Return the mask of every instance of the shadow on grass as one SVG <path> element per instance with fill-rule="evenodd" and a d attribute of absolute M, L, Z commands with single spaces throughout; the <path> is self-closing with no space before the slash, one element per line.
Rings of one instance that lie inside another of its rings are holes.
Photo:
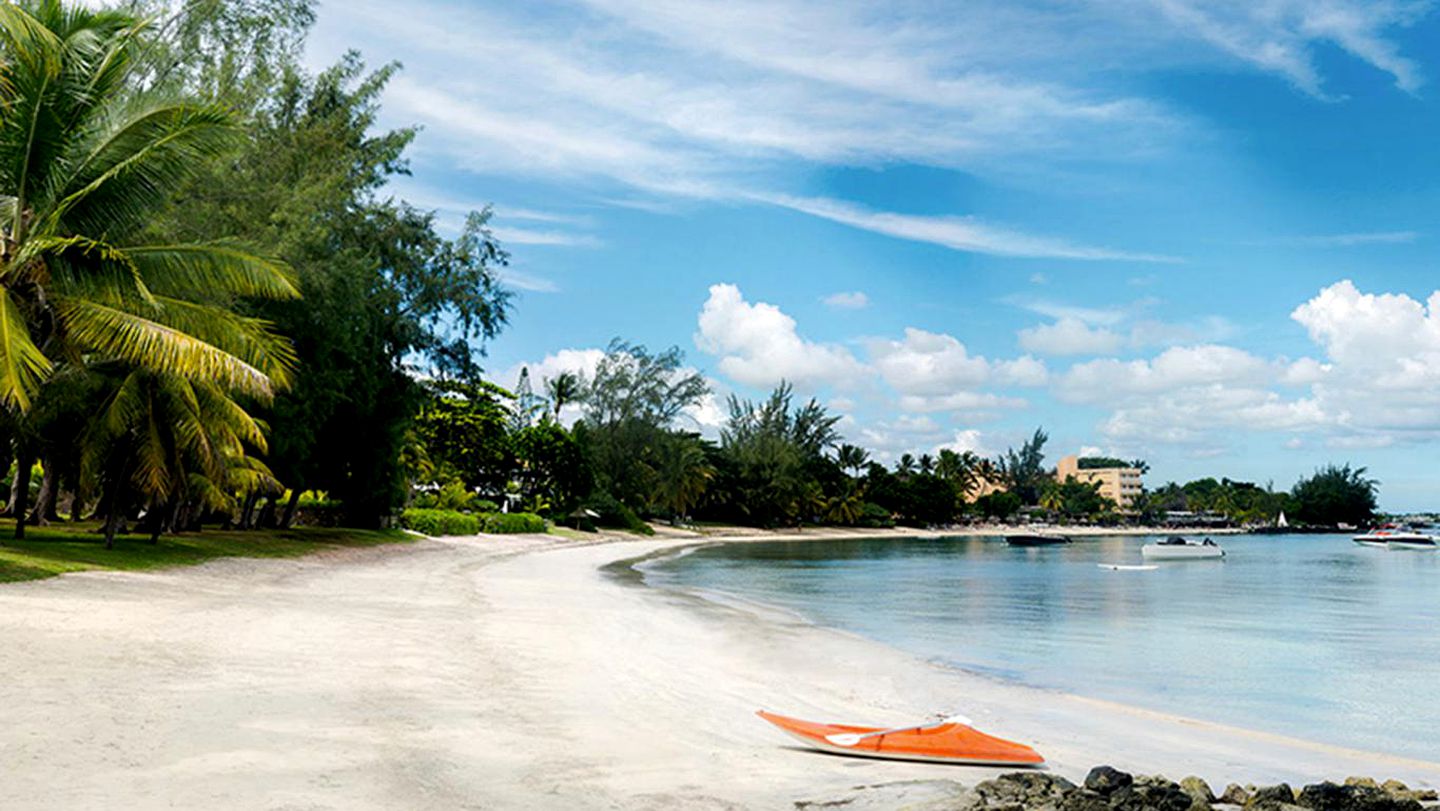
<path fill-rule="evenodd" d="M 151 544 L 147 535 L 132 534 L 117 537 L 115 548 L 107 551 L 97 522 L 64 523 L 43 527 L 27 527 L 25 540 L 14 540 L 14 520 L 0 520 L 0 582 L 31 580 L 81 570 L 146 570 L 174 566 L 192 565 L 223 557 L 295 557 L 326 549 L 363 547 L 413 541 L 414 537 L 397 530 L 368 530 L 329 528 L 297 528 L 286 530 L 216 531 L 162 536 L 157 544 Z"/>

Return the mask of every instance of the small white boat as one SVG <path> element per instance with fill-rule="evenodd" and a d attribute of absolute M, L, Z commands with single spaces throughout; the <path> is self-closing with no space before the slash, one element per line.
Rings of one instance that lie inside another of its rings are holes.
<path fill-rule="evenodd" d="M 1164 541 L 1145 545 L 1141 549 L 1142 556 L 1149 560 L 1176 560 L 1219 559 L 1225 556 L 1224 550 L 1208 538 L 1201 542 L 1188 541 L 1176 535 Z"/>
<path fill-rule="evenodd" d="M 1352 540 L 1359 545 L 1381 548 L 1390 548 L 1393 543 L 1400 548 L 1435 548 L 1435 538 L 1404 524 L 1386 523 L 1361 535 L 1354 536 Z"/>

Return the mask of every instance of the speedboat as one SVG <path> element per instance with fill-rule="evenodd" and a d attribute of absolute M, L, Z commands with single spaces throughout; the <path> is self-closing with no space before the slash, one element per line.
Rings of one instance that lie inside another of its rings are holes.
<path fill-rule="evenodd" d="M 1352 537 L 1354 542 L 1361 545 L 1383 548 L 1389 548 L 1392 543 L 1403 548 L 1435 548 L 1434 537 L 1403 524 L 1387 523 L 1375 528 L 1364 534 Z"/>
<path fill-rule="evenodd" d="M 1033 533 L 1031 534 L 1015 534 L 1006 536 L 1007 543 L 1012 546 L 1025 547 L 1033 547 L 1066 544 L 1071 543 L 1071 539 L 1066 536 L 1058 534 L 1047 534 Z"/>
<path fill-rule="evenodd" d="M 1433 536 L 1393 538 L 1386 542 L 1386 548 L 1393 550 L 1435 550 L 1440 549 L 1440 545 Z"/>
<path fill-rule="evenodd" d="M 905 727 L 885 728 L 810 722 L 778 715 L 761 710 L 758 715 L 790 736 L 810 747 L 829 753 L 873 758 L 991 766 L 1038 766 L 1045 761 L 1034 749 L 1026 745 L 992 736 L 974 729 L 969 720 L 961 716 L 946 717 L 934 722 Z"/>
<path fill-rule="evenodd" d="M 1201 542 L 1189 541 L 1178 536 L 1172 536 L 1164 541 L 1144 545 L 1140 551 L 1145 559 L 1158 560 L 1220 559 L 1225 556 L 1224 550 L 1208 538 Z"/>

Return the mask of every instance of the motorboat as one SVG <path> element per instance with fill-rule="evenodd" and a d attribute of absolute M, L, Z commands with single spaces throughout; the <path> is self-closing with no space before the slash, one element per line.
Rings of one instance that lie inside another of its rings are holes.
<path fill-rule="evenodd" d="M 1394 538 L 1387 541 L 1385 545 L 1389 550 L 1409 550 L 1432 551 L 1440 549 L 1440 545 L 1433 536 L 1423 536 L 1421 537 L 1412 537 Z"/>
<path fill-rule="evenodd" d="M 1060 534 L 1038 533 L 1030 533 L 1026 534 L 1015 534 L 1006 536 L 1007 543 L 1012 546 L 1023 547 L 1034 547 L 1067 544 L 1072 542 L 1070 538 Z"/>
<path fill-rule="evenodd" d="M 1176 536 L 1172 536 L 1163 541 L 1144 545 L 1141 550 L 1142 556 L 1149 560 L 1174 560 L 1219 559 L 1225 556 L 1224 550 L 1208 537 L 1201 542 L 1192 541 Z"/>
<path fill-rule="evenodd" d="M 790 736 L 808 746 L 827 753 L 874 758 L 974 765 L 1017 767 L 1035 767 L 1044 763 L 1044 758 L 1027 745 L 989 735 L 973 728 L 971 721 L 961 716 L 946 717 L 930 723 L 890 728 L 810 722 L 778 715 L 761 710 L 758 715 Z"/>
<path fill-rule="evenodd" d="M 1354 542 L 1361 545 L 1388 549 L 1392 543 L 1401 548 L 1434 548 L 1436 544 L 1434 537 L 1405 524 L 1387 523 L 1371 529 L 1369 532 L 1352 537 Z"/>

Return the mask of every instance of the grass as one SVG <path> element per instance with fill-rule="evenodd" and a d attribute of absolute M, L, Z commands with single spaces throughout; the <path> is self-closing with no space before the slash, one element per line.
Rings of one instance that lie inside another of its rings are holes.
<path fill-rule="evenodd" d="M 147 535 L 119 535 L 113 550 L 106 550 L 96 522 L 63 523 L 45 527 L 27 527 L 24 541 L 13 540 L 14 520 L 4 519 L 0 521 L 0 583 L 39 579 L 74 571 L 95 570 L 141 571 L 168 567 L 193 565 L 223 557 L 279 558 L 299 556 L 329 549 L 366 547 L 384 544 L 412 542 L 416 538 L 398 530 L 366 530 L 304 527 L 287 530 L 209 531 L 162 537 L 157 544 L 150 545 Z"/>

